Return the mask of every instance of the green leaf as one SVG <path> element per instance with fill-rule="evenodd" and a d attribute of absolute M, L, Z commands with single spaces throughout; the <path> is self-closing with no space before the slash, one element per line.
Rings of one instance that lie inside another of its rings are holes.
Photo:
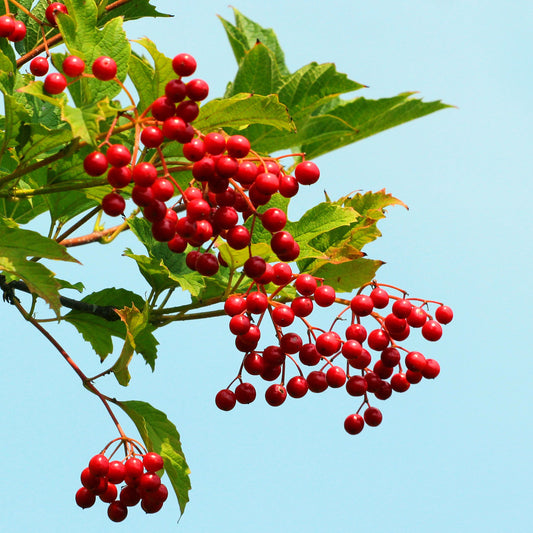
<path fill-rule="evenodd" d="M 5 220 L 0 218 L 0 270 L 14 275 L 25 282 L 32 293 L 36 294 L 45 300 L 58 315 L 61 305 L 59 299 L 59 291 L 60 284 L 54 277 L 53 273 L 40 263 L 28 260 L 27 257 L 40 257 L 49 259 L 79 262 L 68 254 L 65 248 L 51 239 L 44 237 L 37 232 L 21 229 L 10 224 Z"/>
<path fill-rule="evenodd" d="M 155 7 L 151 5 L 150 0 L 132 0 L 110 11 L 104 10 L 98 19 L 98 26 L 106 23 L 113 18 L 122 17 L 125 21 L 148 17 L 172 17 L 172 15 L 158 12 Z M 108 0 L 107 4 L 111 4 L 115 0 Z"/>
<path fill-rule="evenodd" d="M 126 329 L 125 324 L 121 321 L 109 321 L 99 316 L 74 310 L 69 312 L 64 319 L 76 327 L 86 341 L 90 343 L 92 347 L 102 361 L 113 352 L 113 346 L 112 337 L 116 337 L 122 339 L 126 339 Z M 121 309 L 134 306 L 140 309 L 144 307 L 144 301 L 142 297 L 132 292 L 122 289 L 106 289 L 91 294 L 82 299 L 83 302 L 100 306 L 111 306 L 117 309 Z"/>
<path fill-rule="evenodd" d="M 129 71 L 132 80 L 138 92 L 140 99 L 138 107 L 139 111 L 143 111 L 157 98 L 165 94 L 165 86 L 171 79 L 175 79 L 176 75 L 172 67 L 172 60 L 157 50 L 155 44 L 147 38 L 143 38 L 138 40 L 134 41 L 144 47 L 149 53 L 154 63 L 154 68 L 143 58 L 133 55 L 130 60 Z"/>
<path fill-rule="evenodd" d="M 131 307 L 126 307 L 120 310 L 116 310 L 122 321 L 126 326 L 126 333 L 125 342 L 121 354 L 112 369 L 118 382 L 123 386 L 128 386 L 130 379 L 130 375 L 128 367 L 135 351 L 142 353 L 143 339 L 145 348 L 149 347 L 154 349 L 157 344 L 151 333 L 153 329 L 149 323 L 149 308 L 147 305 L 142 313 L 134 305 Z M 150 352 L 145 359 L 150 365 L 153 372 L 155 365 L 156 352 L 150 349 Z M 149 342 L 150 335 L 153 339 L 153 342 Z"/>
<path fill-rule="evenodd" d="M 189 499 L 188 493 L 191 487 L 189 474 L 190 470 L 187 464 L 181 447 L 180 436 L 175 426 L 164 413 L 156 409 L 148 403 L 139 401 L 122 401 L 117 403 L 134 422 L 148 450 L 156 452 L 163 457 L 165 470 L 170 480 L 177 498 L 182 514 Z"/>
<path fill-rule="evenodd" d="M 277 95 L 262 96 L 257 94 L 243 93 L 228 98 L 212 100 L 201 107 L 199 116 L 195 122 L 195 127 L 204 131 L 214 131 L 220 128 L 232 128 L 239 129 L 254 124 L 265 124 L 274 128 L 295 131 L 295 126 L 288 113 L 286 106 L 280 103 Z"/>
<path fill-rule="evenodd" d="M 246 52 L 253 48 L 258 42 L 261 43 L 271 50 L 274 56 L 280 72 L 284 75 L 289 73 L 285 63 L 284 53 L 273 30 L 264 28 L 241 13 L 233 7 L 235 19 L 235 26 L 219 16 L 224 27 L 233 50 L 238 64 L 240 65 L 244 58 Z"/>

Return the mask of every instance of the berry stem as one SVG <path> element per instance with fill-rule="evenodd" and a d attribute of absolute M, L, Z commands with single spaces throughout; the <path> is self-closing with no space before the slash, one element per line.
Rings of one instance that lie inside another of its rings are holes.
<path fill-rule="evenodd" d="M 127 439 L 125 434 L 113 412 L 110 407 L 108 402 L 109 398 L 104 395 L 89 381 L 87 377 L 74 361 L 52 335 L 43 327 L 30 315 L 25 310 L 20 303 L 17 298 L 13 299 L 13 303 L 25 319 L 33 325 L 36 329 L 42 333 L 45 337 L 59 352 L 71 367 L 81 380 L 85 388 L 97 396 L 101 400 L 118 430 L 122 438 Z"/>

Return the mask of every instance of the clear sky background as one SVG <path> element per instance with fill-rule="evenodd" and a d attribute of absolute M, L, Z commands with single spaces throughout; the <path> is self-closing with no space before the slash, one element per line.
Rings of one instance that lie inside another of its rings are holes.
<path fill-rule="evenodd" d="M 172 326 L 159 333 L 160 351 L 154 375 L 142 362 L 132 364 L 133 383 L 125 390 L 108 378 L 101 390 L 120 399 L 143 399 L 166 412 L 178 427 L 192 475 L 191 500 L 178 526 L 178 507 L 172 495 L 159 514 L 148 516 L 136 507 L 122 524 L 110 523 L 103 503 L 83 512 L 73 503 L 82 468 L 117 433 L 99 401 L 81 387 L 79 381 L 53 348 L 7 304 L 0 305 L 2 367 L 0 375 L 2 466 L 0 532 L 63 533 L 105 531 L 161 531 L 237 533 L 370 531 L 374 533 L 531 532 L 532 423 L 531 268 L 533 261 L 531 211 L 531 112 L 533 4 L 529 1 L 419 1 L 257 2 L 240 0 L 234 5 L 250 18 L 276 30 L 291 71 L 311 61 L 333 62 L 352 78 L 371 87 L 358 94 L 374 99 L 416 89 L 426 101 L 440 99 L 456 106 L 383 133 L 316 160 L 323 174 L 319 183 L 300 194 L 292 212 L 297 215 L 321 199 L 324 188 L 333 199 L 351 191 L 386 189 L 410 206 L 392 208 L 380 227 L 384 236 L 366 249 L 370 256 L 386 261 L 377 280 L 405 288 L 413 296 L 444 301 L 454 308 L 455 319 L 437 344 L 414 339 L 409 345 L 441 361 L 442 375 L 379 404 L 385 416 L 382 425 L 350 438 L 341 426 L 346 415 L 357 410 L 358 400 L 337 389 L 272 408 L 262 400 L 264 385 L 256 381 L 259 399 L 225 414 L 214 407 L 214 394 L 232 379 L 240 362 L 224 318 Z M 232 12 L 223 1 L 181 2 L 155 1 L 160 10 L 175 13 L 175 19 L 144 20 L 126 27 L 131 38 L 149 36 L 168 57 L 184 51 L 196 55 L 199 75 L 210 83 L 212 96 L 220 96 L 237 67 L 217 14 L 232 20 Z M 147 289 L 132 260 L 119 256 L 126 246 L 139 246 L 128 236 L 112 245 L 71 250 L 85 265 L 52 265 L 60 277 L 84 281 L 87 293 L 113 285 L 144 294 Z M 69 324 L 51 329 L 89 376 L 101 369 L 95 355 Z M 132 436 L 136 431 L 121 417 Z"/>

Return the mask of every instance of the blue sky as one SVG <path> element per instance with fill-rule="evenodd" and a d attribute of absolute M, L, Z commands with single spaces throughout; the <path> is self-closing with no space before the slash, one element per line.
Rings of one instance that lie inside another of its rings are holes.
<path fill-rule="evenodd" d="M 455 319 L 437 344 L 413 339 L 412 348 L 429 351 L 441 364 L 441 375 L 383 403 L 383 425 L 350 438 L 341 427 L 345 416 L 359 407 L 345 392 L 332 390 L 272 409 L 261 400 L 224 414 L 214 407 L 214 394 L 231 380 L 240 363 L 224 319 L 174 325 L 159 333 L 159 357 L 154 375 L 143 363 L 133 363 L 131 386 L 123 390 L 110 379 L 101 386 L 111 397 L 146 400 L 167 413 L 179 429 L 192 474 L 191 502 L 177 527 L 177 506 L 171 497 L 161 512 L 149 517 L 136 508 L 122 524 L 110 524 L 103 503 L 83 512 L 73 503 L 82 468 L 116 433 L 98 400 L 87 393 L 55 351 L 6 304 L 0 307 L 3 330 L 3 366 L 0 379 L 1 423 L 4 436 L 1 531 L 11 533 L 38 529 L 42 533 L 101 531 L 265 532 L 273 530 L 310 533 L 370 530 L 374 533 L 474 531 L 523 533 L 530 530 L 531 468 L 531 300 L 532 228 L 529 202 L 531 177 L 531 32 L 533 12 L 532 2 L 430 1 L 392 2 L 255 2 L 242 0 L 234 5 L 248 17 L 275 29 L 292 71 L 311 61 L 335 62 L 339 71 L 370 87 L 358 94 L 374 99 L 417 90 L 426 101 L 440 99 L 455 106 L 319 158 L 321 181 L 298 196 L 293 213 L 300 213 L 322 198 L 324 188 L 333 199 L 354 190 L 388 190 L 411 208 L 392 207 L 380 227 L 383 237 L 366 249 L 370 256 L 386 261 L 377 280 L 405 288 L 413 296 L 444 301 L 454 309 Z M 155 2 L 161 11 L 174 12 L 177 17 L 129 24 L 130 37 L 149 36 L 168 57 L 186 50 L 197 58 L 198 75 L 210 83 L 212 97 L 221 95 L 237 68 L 217 14 L 233 19 L 226 2 L 211 0 L 199 3 Z M 119 256 L 125 247 L 137 244 L 129 236 L 106 247 L 95 244 L 72 252 L 85 266 L 53 265 L 60 277 L 79 278 L 90 292 L 112 285 L 143 293 L 147 290 L 131 259 Z M 68 324 L 50 329 L 89 375 L 98 373 L 100 366 L 90 349 Z"/>

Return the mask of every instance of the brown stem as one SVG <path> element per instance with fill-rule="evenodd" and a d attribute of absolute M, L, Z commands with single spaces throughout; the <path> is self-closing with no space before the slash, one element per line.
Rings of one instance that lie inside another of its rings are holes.
<path fill-rule="evenodd" d="M 71 247 L 78 246 L 100 241 L 104 237 L 111 235 L 122 227 L 124 231 L 130 228 L 128 226 L 123 224 L 118 225 L 101 231 L 93 232 L 90 234 L 77 237 L 69 239 L 64 239 L 58 243 L 66 247 Z"/>
<path fill-rule="evenodd" d="M 42 327 L 34 318 L 28 315 L 17 299 L 14 299 L 13 303 L 17 308 L 24 318 L 37 328 L 58 351 L 76 373 L 83 383 L 84 387 L 97 396 L 101 400 L 118 430 L 122 438 L 127 439 L 126 435 L 120 425 L 116 417 L 110 407 L 108 402 L 108 398 L 101 393 L 88 379 L 86 375 L 82 371 L 75 362 L 49 332 Z"/>

